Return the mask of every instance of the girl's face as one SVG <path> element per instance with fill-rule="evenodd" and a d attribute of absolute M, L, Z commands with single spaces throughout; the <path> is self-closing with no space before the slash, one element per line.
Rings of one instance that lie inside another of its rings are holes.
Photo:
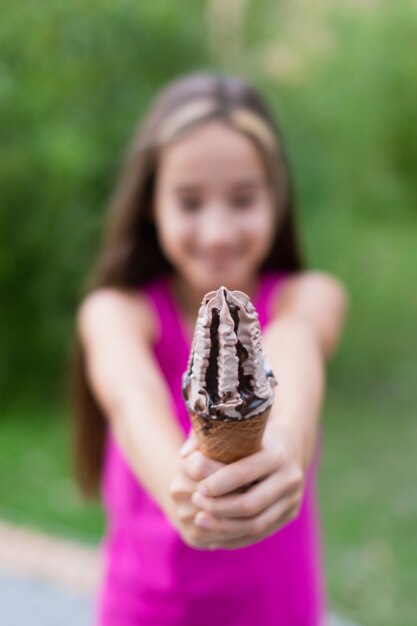
<path fill-rule="evenodd" d="M 216 289 L 222 284 L 231 289 L 244 289 L 252 282 L 257 269 L 268 253 L 272 242 L 276 218 L 271 195 L 263 164 L 255 146 L 247 137 L 219 121 L 210 121 L 163 150 L 159 164 L 155 195 L 154 217 L 162 250 L 188 287 L 200 292 Z"/>

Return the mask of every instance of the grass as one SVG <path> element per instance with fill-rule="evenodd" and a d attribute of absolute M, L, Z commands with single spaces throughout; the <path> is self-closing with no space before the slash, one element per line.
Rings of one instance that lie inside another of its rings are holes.
<path fill-rule="evenodd" d="M 414 594 L 417 566 L 417 546 L 415 540 L 415 521 L 417 517 L 417 504 L 413 477 L 415 473 L 415 459 L 408 451 L 417 445 L 417 427 L 411 403 L 395 401 L 395 409 L 383 398 L 377 399 L 371 395 L 367 402 L 332 390 L 329 394 L 324 417 L 325 443 L 319 484 L 322 510 L 329 595 L 333 606 L 344 614 L 368 626 L 406 626 L 414 622 Z"/>
<path fill-rule="evenodd" d="M 314 246 L 321 254 L 332 259 L 333 270 L 344 279 L 351 296 L 351 310 L 341 351 L 330 368 L 328 396 L 323 414 L 325 441 L 319 486 L 322 510 L 329 595 L 334 608 L 359 623 L 368 626 L 407 626 L 415 621 L 414 597 L 417 580 L 417 545 L 414 538 L 417 509 L 415 494 L 415 458 L 413 451 L 417 446 L 417 424 L 415 418 L 417 395 L 415 384 L 417 370 L 415 326 L 417 315 L 417 299 L 412 287 L 416 256 L 412 237 L 415 226 L 404 219 L 393 224 L 391 220 L 376 222 L 354 220 L 344 225 L 346 243 L 330 252 L 329 247 Z"/>
<path fill-rule="evenodd" d="M 46 531 L 59 535 L 72 536 L 87 541 L 96 541 L 103 529 L 103 515 L 99 504 L 86 504 L 80 497 L 72 479 L 69 446 L 69 424 L 64 410 L 48 409 L 24 408 L 6 413 L 0 422 L 0 516 L 16 522 L 34 525 Z"/>

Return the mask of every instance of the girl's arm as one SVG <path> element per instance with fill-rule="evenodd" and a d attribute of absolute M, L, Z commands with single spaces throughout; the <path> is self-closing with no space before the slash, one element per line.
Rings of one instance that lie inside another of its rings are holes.
<path fill-rule="evenodd" d="M 282 429 L 288 429 L 300 447 L 301 460 L 303 469 L 308 468 L 314 451 L 319 417 L 324 394 L 325 380 L 325 361 L 330 359 L 336 351 L 345 321 L 347 306 L 347 294 L 340 282 L 327 274 L 316 272 L 306 272 L 296 277 L 290 278 L 279 293 L 275 307 L 275 316 L 265 335 L 265 349 L 267 360 L 275 374 L 279 384 L 271 417 L 271 426 L 274 422 Z"/>
<path fill-rule="evenodd" d="M 268 363 L 272 368 L 279 383 L 275 401 L 265 433 L 262 449 L 257 453 L 220 469 L 200 482 L 199 491 L 192 499 L 202 510 L 196 517 L 197 524 L 202 524 L 217 534 L 219 547 L 234 548 L 254 543 L 274 532 L 297 515 L 301 506 L 307 471 L 315 448 L 319 417 L 324 393 L 325 360 L 334 353 L 341 333 L 346 311 L 346 294 L 340 283 L 325 274 L 307 273 L 290 279 L 282 290 L 276 304 L 275 317 L 265 334 L 264 345 Z M 196 476 L 195 466 L 205 467 L 199 451 L 192 451 L 183 458 L 184 471 Z M 235 489 L 256 480 L 260 481 L 245 494 L 232 494 Z"/>
<path fill-rule="evenodd" d="M 196 483 L 179 471 L 179 451 L 184 439 L 183 435 L 173 415 L 169 393 L 151 349 L 152 343 L 158 331 L 146 300 L 136 293 L 107 288 L 96 291 L 87 297 L 79 308 L 77 319 L 77 326 L 86 354 L 88 380 L 93 392 L 107 419 L 119 446 L 134 473 L 189 543 L 200 548 L 210 543 L 211 537 L 209 532 L 195 526 L 193 522 L 197 509 L 190 501 L 191 495 L 196 490 Z M 201 479 L 222 465 L 209 460 L 205 472 L 198 474 Z M 169 494 L 174 476 L 181 492 L 175 501 Z M 178 515 L 178 506 L 188 509 L 186 515 Z"/>

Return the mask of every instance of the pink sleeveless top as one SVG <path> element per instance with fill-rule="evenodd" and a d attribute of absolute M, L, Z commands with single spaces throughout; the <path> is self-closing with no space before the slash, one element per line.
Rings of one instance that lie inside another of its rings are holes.
<path fill-rule="evenodd" d="M 110 432 L 107 437 L 102 488 L 108 519 L 107 531 L 103 542 L 104 572 L 98 608 L 98 625 L 103 626 L 212 626 L 216 624 L 227 626 L 317 626 L 323 622 L 324 589 L 320 559 L 320 546 L 314 496 L 314 463 L 310 472 L 302 508 L 298 518 L 273 535 L 254 545 L 234 550 L 202 551 L 188 546 L 131 472 Z M 190 422 L 181 394 L 181 378 L 186 367 L 190 346 L 167 280 L 162 277 L 143 288 L 154 310 L 161 332 L 154 348 L 157 360 L 171 391 L 173 411 L 186 436 L 190 428 Z M 280 286 L 283 274 L 273 273 L 262 275 L 257 296 L 252 300 L 258 311 L 262 329 L 268 324 L 271 296 Z"/>

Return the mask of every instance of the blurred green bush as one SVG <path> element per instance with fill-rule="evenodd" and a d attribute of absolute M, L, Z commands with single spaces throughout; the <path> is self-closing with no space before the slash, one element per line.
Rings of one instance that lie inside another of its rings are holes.
<path fill-rule="evenodd" d="M 49 1 L 34 2 L 26 1 L 3 5 L 0 27 L 0 109 L 1 129 L 0 186 L 2 191 L 0 222 L 2 241 L 0 248 L 1 319 L 4 334 L 1 340 L 0 396 L 14 400 L 24 397 L 53 398 L 61 393 L 64 355 L 82 282 L 96 253 L 104 209 L 114 184 L 126 144 L 141 112 L 161 84 L 194 65 L 205 64 L 204 16 L 200 2 L 190 4 L 102 0 L 91 3 L 79 0 L 68 3 Z"/>
<path fill-rule="evenodd" d="M 313 265 L 333 271 L 344 280 L 351 295 L 351 307 L 344 347 L 332 369 L 332 380 L 343 392 L 367 402 L 374 400 L 391 407 L 394 415 L 401 410 L 397 401 L 410 405 L 416 399 L 414 382 L 417 372 L 415 321 L 417 314 L 417 293 L 413 287 L 417 255 L 415 236 L 417 225 L 417 126 L 414 121 L 417 98 L 417 5 L 409 0 L 400 0 L 396 3 L 380 0 L 372 3 L 342 4 L 325 9 L 314 27 L 322 29 L 321 39 L 312 37 L 312 44 L 300 43 L 299 77 L 292 82 L 287 80 L 285 84 L 265 82 L 266 90 L 277 102 L 293 159 L 300 200 L 301 218 L 309 258 Z"/>
<path fill-rule="evenodd" d="M 286 7 L 270 0 L 248 2 L 243 37 L 246 42 L 240 58 L 221 64 L 221 52 L 214 58 L 208 53 L 206 11 L 208 3 L 172 3 L 99 0 L 90 4 L 81 0 L 69 3 L 25 1 L 3 5 L 0 29 L 0 108 L 1 130 L 0 176 L 1 198 L 0 227 L 2 235 L 0 262 L 2 349 L 0 396 L 9 399 L 60 397 L 64 375 L 63 361 L 81 285 L 97 249 L 104 210 L 134 125 L 159 86 L 181 73 L 206 66 L 235 70 L 253 79 L 264 90 L 280 117 L 295 169 L 303 231 L 311 264 L 337 272 L 364 304 L 360 321 L 353 323 L 343 371 L 362 378 L 365 370 L 377 372 L 388 346 L 380 346 L 396 287 L 411 279 L 412 251 L 410 236 L 416 222 L 417 127 L 414 122 L 417 93 L 417 65 L 416 10 L 411 1 L 381 2 L 368 11 L 334 7 L 323 11 L 310 26 L 324 28 L 332 42 L 325 53 L 314 55 L 302 40 L 298 47 L 303 70 L 295 81 L 287 75 L 272 75 L 261 53 L 267 44 L 286 37 Z M 399 306 L 396 313 L 405 333 L 402 350 L 411 344 L 410 309 L 402 316 Z M 358 351 L 364 339 L 363 325 L 369 325 L 367 359 Z M 391 349 L 395 354 L 397 337 L 391 337 Z"/>

